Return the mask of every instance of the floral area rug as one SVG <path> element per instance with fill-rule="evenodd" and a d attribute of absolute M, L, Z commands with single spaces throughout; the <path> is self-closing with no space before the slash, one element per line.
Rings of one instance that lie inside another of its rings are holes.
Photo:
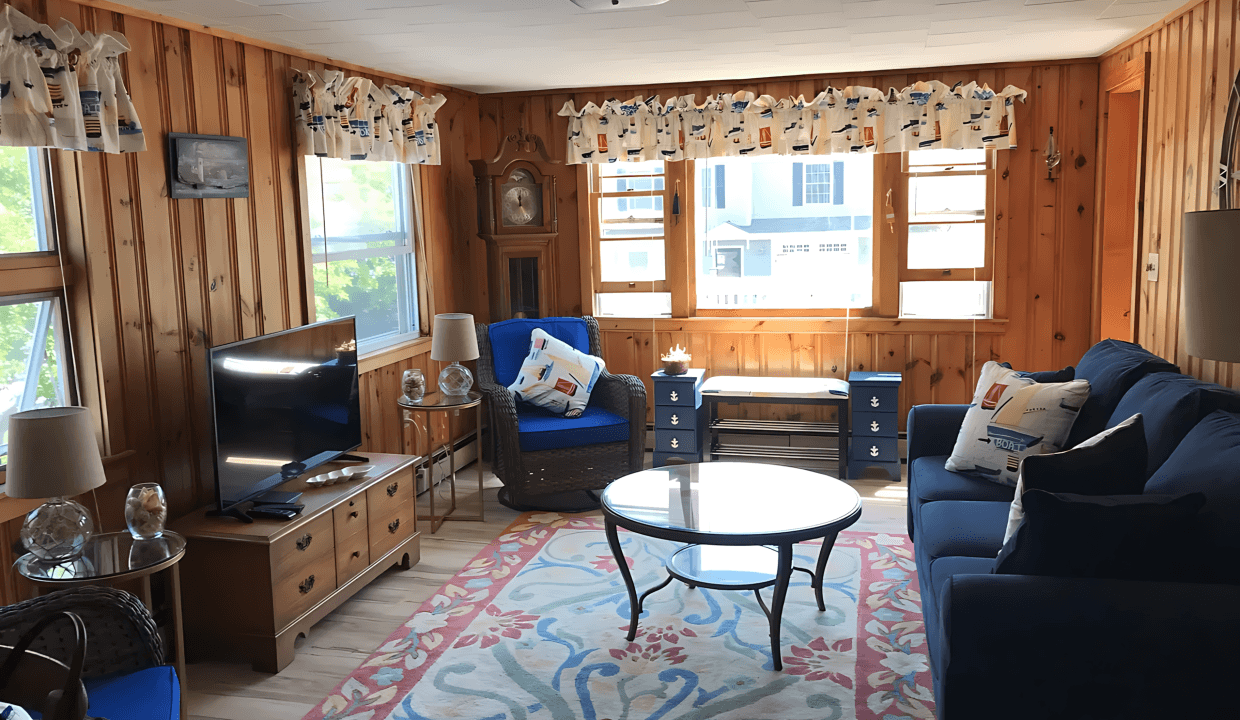
<path fill-rule="evenodd" d="M 934 718 L 928 663 L 911 543 L 906 536 L 843 531 L 831 556 L 825 584 L 827 611 L 819 612 L 806 574 L 794 573 L 782 621 L 783 672 L 773 670 L 766 618 L 751 592 L 692 589 L 677 581 L 647 599 L 635 642 L 625 641 L 630 608 L 626 590 L 605 538 L 601 518 L 535 512 L 521 517 L 452 579 L 305 719 L 310 720 L 682 720 L 705 718 L 796 720 Z M 621 530 L 620 537 L 640 592 L 666 578 L 662 562 L 678 545 Z M 807 543 L 796 546 L 797 565 L 813 568 L 819 545 Z"/>

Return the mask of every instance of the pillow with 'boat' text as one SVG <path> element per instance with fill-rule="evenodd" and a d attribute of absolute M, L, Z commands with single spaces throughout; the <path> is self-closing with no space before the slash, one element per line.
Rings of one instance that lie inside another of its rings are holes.
<path fill-rule="evenodd" d="M 1080 409 L 1090 395 L 1089 381 L 1082 380 L 1060 383 L 1038 383 L 991 360 L 984 365 L 971 405 L 967 412 L 952 453 L 945 464 L 947 470 L 974 474 L 996 483 L 1016 486 L 1021 461 L 1027 456 L 1056 452 L 1063 448 Z"/>
<path fill-rule="evenodd" d="M 537 327 L 531 333 L 530 349 L 515 380 L 508 388 L 516 398 L 569 418 L 579 417 L 583 414 L 592 391 L 605 366 L 603 359 L 579 351 Z"/>

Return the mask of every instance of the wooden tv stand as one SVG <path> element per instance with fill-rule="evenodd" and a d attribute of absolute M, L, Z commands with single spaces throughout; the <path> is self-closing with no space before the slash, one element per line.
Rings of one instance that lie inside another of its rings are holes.
<path fill-rule="evenodd" d="M 239 653 L 249 658 L 257 671 L 277 673 L 293 661 L 295 638 L 306 635 L 311 627 L 391 566 L 409 567 L 420 560 L 414 469 L 417 456 L 363 453 L 376 468 L 367 479 L 325 487 L 307 487 L 305 478 L 357 463 L 331 463 L 281 485 L 279 490 L 304 493 L 299 501 L 306 507 L 294 521 L 258 520 L 249 524 L 228 517 L 207 517 L 211 507 L 201 508 L 171 526 L 188 539 L 187 551 L 181 565 L 186 643 L 191 654 L 235 658 Z"/>

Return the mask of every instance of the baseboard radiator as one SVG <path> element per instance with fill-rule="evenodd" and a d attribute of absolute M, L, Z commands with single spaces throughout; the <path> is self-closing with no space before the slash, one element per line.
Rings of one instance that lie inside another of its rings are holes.
<path fill-rule="evenodd" d="M 475 441 L 476 431 L 471 431 L 455 440 L 452 447 L 455 458 L 455 464 L 458 474 L 458 483 L 462 479 L 461 474 L 462 468 L 478 459 L 478 445 Z M 441 446 L 433 452 L 432 476 L 433 480 L 436 486 L 451 474 L 447 446 Z M 416 476 L 416 492 L 420 494 L 426 491 L 429 486 L 425 467 L 419 467 Z M 469 472 L 474 473 L 476 469 L 470 468 Z M 470 477 L 471 482 L 474 477 L 472 473 Z"/>

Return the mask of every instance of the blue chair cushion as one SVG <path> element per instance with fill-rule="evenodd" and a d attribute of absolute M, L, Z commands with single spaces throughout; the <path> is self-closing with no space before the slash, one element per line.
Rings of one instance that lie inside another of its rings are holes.
<path fill-rule="evenodd" d="M 918 529 L 917 552 L 925 554 L 931 562 L 938 558 L 954 556 L 987 558 L 992 564 L 1003 544 L 1003 538 L 1011 505 L 1010 501 L 972 501 L 942 500 L 925 504 L 922 508 Z"/>
<path fill-rule="evenodd" d="M 515 380 L 530 349 L 530 335 L 534 329 L 541 328 L 550 335 L 568 344 L 577 350 L 588 354 L 590 350 L 588 327 L 583 318 L 561 317 L 538 319 L 513 319 L 488 325 L 488 338 L 490 342 L 496 382 L 505 387 L 510 386 Z"/>
<path fill-rule="evenodd" d="M 1014 496 L 1014 488 L 988 481 L 979 477 L 948 471 L 944 466 L 947 455 L 921 457 L 914 459 L 909 468 L 909 498 L 910 520 L 915 526 L 916 538 L 920 544 L 921 521 L 919 516 L 922 506 L 929 502 L 943 500 L 965 500 L 1000 501 L 1010 504 Z"/>
<path fill-rule="evenodd" d="M 1137 344 L 1109 339 L 1096 344 L 1088 350 L 1076 367 L 1075 378 L 1089 380 L 1091 387 L 1090 396 L 1082 408 L 1069 436 L 1067 447 L 1072 447 L 1102 431 L 1124 396 L 1143 376 L 1156 372 L 1179 372 L 1179 367 L 1147 351 Z"/>
<path fill-rule="evenodd" d="M 630 433 L 629 421 L 624 418 L 596 407 L 587 407 L 581 417 L 567 418 L 522 402 L 518 407 L 518 426 L 520 447 L 523 452 L 528 452 L 616 442 L 628 442 Z"/>
<path fill-rule="evenodd" d="M 1164 373 L 1160 372 L 1144 376 L 1124 395 L 1107 424 L 1107 428 L 1114 427 L 1132 415 L 1140 413 L 1144 420 L 1148 457 L 1145 479 L 1149 479 L 1172 453 L 1178 444 L 1201 419 L 1215 410 L 1240 411 L 1240 395 L 1226 388 L 1176 373 Z"/>
<path fill-rule="evenodd" d="M 175 720 L 179 718 L 180 700 L 180 688 L 175 668 L 168 666 L 157 666 L 126 675 L 96 678 L 85 681 L 89 702 L 88 716 L 115 720 Z"/>

